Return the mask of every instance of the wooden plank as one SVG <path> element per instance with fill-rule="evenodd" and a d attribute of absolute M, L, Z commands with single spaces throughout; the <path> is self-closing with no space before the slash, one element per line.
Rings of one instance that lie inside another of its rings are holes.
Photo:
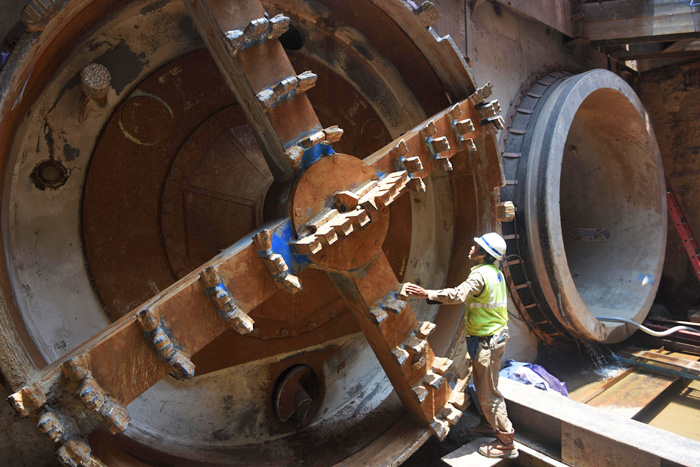
<path fill-rule="evenodd" d="M 530 18 L 558 31 L 567 36 L 574 37 L 576 32 L 576 27 L 574 23 L 571 19 L 571 2 L 567 0 L 495 0 L 499 3 L 505 6 L 520 15 Z"/>
<path fill-rule="evenodd" d="M 452 467 L 493 467 L 501 464 L 503 460 L 499 458 L 489 458 L 481 455 L 478 451 L 481 444 L 492 442 L 494 438 L 480 437 L 475 437 L 468 443 L 451 453 L 441 458 L 447 464 Z"/>
<path fill-rule="evenodd" d="M 665 44 L 660 42 L 636 44 L 630 44 L 622 49 L 613 52 L 609 55 L 618 60 L 634 60 L 675 58 L 691 56 L 700 54 L 700 40 L 692 38 L 690 39 L 678 40 L 669 46 L 665 46 Z"/>
<path fill-rule="evenodd" d="M 582 4 L 582 10 L 584 17 L 584 36 L 595 45 L 600 45 L 601 40 L 609 44 L 611 40 L 645 39 L 651 42 L 656 37 L 663 37 L 667 41 L 670 37 L 688 34 L 697 34 L 700 29 L 700 6 L 691 6 L 675 0 L 654 1 L 650 0 L 619 0 L 610 2 Z"/>
<path fill-rule="evenodd" d="M 586 394 L 579 399 L 571 397 L 574 400 L 576 400 L 581 403 L 585 404 L 599 395 L 608 389 L 628 375 L 636 370 L 633 368 L 628 368 L 628 369 L 616 376 L 607 381 L 602 385 L 591 391 Z"/>
<path fill-rule="evenodd" d="M 668 52 L 664 51 L 654 52 L 621 51 L 610 55 L 617 60 L 623 61 L 634 60 L 666 59 L 671 58 L 678 58 L 700 56 L 700 50 L 681 50 L 679 51 L 672 51 Z"/>
<path fill-rule="evenodd" d="M 672 384 L 676 381 L 677 378 L 655 375 L 637 371 L 628 375 L 610 388 L 590 401 L 588 405 L 606 410 L 630 419 L 650 403 Z"/>

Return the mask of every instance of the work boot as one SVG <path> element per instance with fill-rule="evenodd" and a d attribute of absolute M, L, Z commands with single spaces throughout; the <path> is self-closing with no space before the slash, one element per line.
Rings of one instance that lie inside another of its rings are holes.
<path fill-rule="evenodd" d="M 495 441 L 480 446 L 479 453 L 484 456 L 491 458 L 503 458 L 510 459 L 517 458 L 519 454 L 517 449 L 514 445 L 514 432 L 507 433 L 503 432 L 497 432 Z"/>
<path fill-rule="evenodd" d="M 479 425 L 476 426 L 468 429 L 469 433 L 472 437 L 496 437 L 498 431 L 493 428 L 488 422 L 482 420 Z"/>

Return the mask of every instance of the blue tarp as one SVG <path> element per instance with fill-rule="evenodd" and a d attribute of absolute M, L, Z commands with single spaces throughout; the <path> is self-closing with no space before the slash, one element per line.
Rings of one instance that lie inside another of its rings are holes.
<path fill-rule="evenodd" d="M 524 384 L 532 385 L 540 389 L 547 391 L 553 391 L 568 397 L 568 391 L 565 383 L 560 381 L 549 373 L 541 366 L 536 364 L 519 362 L 512 360 L 505 360 L 503 369 L 499 372 L 500 376 L 520 382 Z"/>

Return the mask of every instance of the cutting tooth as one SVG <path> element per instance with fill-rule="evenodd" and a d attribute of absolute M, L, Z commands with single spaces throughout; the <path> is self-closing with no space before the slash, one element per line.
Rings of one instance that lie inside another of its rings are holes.
<path fill-rule="evenodd" d="M 424 377 L 423 382 L 435 390 L 439 390 L 445 382 L 445 378 L 429 370 Z"/>
<path fill-rule="evenodd" d="M 267 31 L 269 25 L 269 21 L 265 18 L 260 18 L 250 22 L 248 26 L 244 29 L 244 34 L 250 41 L 254 41 L 260 39 Z"/>
<path fill-rule="evenodd" d="M 436 163 L 445 171 L 448 172 L 453 170 L 452 164 L 451 163 L 449 159 L 441 157 L 436 159 Z"/>
<path fill-rule="evenodd" d="M 283 34 L 288 31 L 290 22 L 290 18 L 285 16 L 280 13 L 269 20 L 268 38 L 275 39 L 279 37 Z"/>
<path fill-rule="evenodd" d="M 423 386 L 420 385 L 412 387 L 412 390 L 416 398 L 421 405 L 425 400 L 428 395 L 429 391 Z"/>
<path fill-rule="evenodd" d="M 388 315 L 385 311 L 378 307 L 375 307 L 370 310 L 374 323 L 378 325 L 385 321 L 388 317 Z"/>
<path fill-rule="evenodd" d="M 401 139 L 389 152 L 392 159 L 398 160 L 407 155 L 409 151 L 404 139 Z"/>
<path fill-rule="evenodd" d="M 404 362 L 409 358 L 409 354 L 405 349 L 398 347 L 391 351 L 395 359 L 399 366 L 403 365 Z"/>
<path fill-rule="evenodd" d="M 444 440 L 449 432 L 449 425 L 447 421 L 439 419 L 436 417 L 434 417 L 431 422 L 429 426 L 432 433 L 434 435 L 441 441 L 445 441 Z"/>
<path fill-rule="evenodd" d="M 301 74 L 297 76 L 298 82 L 299 82 L 297 90 L 299 92 L 305 92 L 315 86 L 317 79 L 317 75 L 310 71 L 306 71 Z"/>
<path fill-rule="evenodd" d="M 426 139 L 431 137 L 438 133 L 434 122 L 434 121 L 430 120 L 420 131 L 421 135 Z"/>
<path fill-rule="evenodd" d="M 463 114 L 462 110 L 459 104 L 455 104 L 448 112 L 447 114 L 451 121 L 452 120 L 458 120 Z"/>
<path fill-rule="evenodd" d="M 411 191 L 421 193 L 426 192 L 426 187 L 421 177 L 414 177 L 409 181 L 408 186 Z"/>
<path fill-rule="evenodd" d="M 321 241 L 313 235 L 309 235 L 309 236 L 299 239 L 292 244 L 293 248 L 297 254 L 308 255 L 313 255 L 319 252 L 322 248 Z"/>
<path fill-rule="evenodd" d="M 469 100 L 474 106 L 479 104 L 492 95 L 493 91 L 493 87 L 492 83 L 488 83 L 483 86 L 477 89 L 473 94 L 469 96 Z"/>
<path fill-rule="evenodd" d="M 436 357 L 432 365 L 432 371 L 437 374 L 444 377 L 449 371 L 453 367 L 453 362 L 451 359 L 443 357 Z"/>
<path fill-rule="evenodd" d="M 334 143 L 340 140 L 344 132 L 339 126 L 335 125 L 327 128 L 323 130 L 325 137 L 325 142 L 330 143 Z"/>
<path fill-rule="evenodd" d="M 427 321 L 423 321 L 425 322 L 421 322 L 419 327 L 417 331 L 417 334 L 420 338 L 425 339 L 435 330 L 436 326 L 434 323 Z"/>
<path fill-rule="evenodd" d="M 407 171 L 411 173 L 419 172 L 423 170 L 422 162 L 420 158 L 416 156 L 412 156 L 414 157 L 409 157 L 404 160 L 403 163 Z"/>
<path fill-rule="evenodd" d="M 450 146 L 449 142 L 446 137 L 442 137 L 434 138 L 430 138 L 426 143 L 428 144 L 430 149 L 432 153 L 436 154 L 442 152 L 450 150 Z"/>
<path fill-rule="evenodd" d="M 456 121 L 454 124 L 457 134 L 461 135 L 465 135 L 474 132 L 475 128 L 473 123 L 471 119 L 464 119 L 466 120 Z"/>
<path fill-rule="evenodd" d="M 454 426 L 458 422 L 462 415 L 461 411 L 457 409 L 448 402 L 441 411 L 439 415 L 442 419 L 446 420 L 449 424 L 449 425 Z"/>
<path fill-rule="evenodd" d="M 500 116 L 495 116 L 482 121 L 481 124 L 484 129 L 487 133 L 493 134 L 500 130 L 504 129 L 504 119 Z"/>

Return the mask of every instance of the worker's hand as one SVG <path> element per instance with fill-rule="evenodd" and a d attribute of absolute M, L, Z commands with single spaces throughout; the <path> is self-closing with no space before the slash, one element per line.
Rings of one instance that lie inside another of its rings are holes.
<path fill-rule="evenodd" d="M 407 283 L 405 289 L 408 294 L 420 298 L 428 298 L 428 295 L 425 289 L 415 284 L 411 283 Z"/>

